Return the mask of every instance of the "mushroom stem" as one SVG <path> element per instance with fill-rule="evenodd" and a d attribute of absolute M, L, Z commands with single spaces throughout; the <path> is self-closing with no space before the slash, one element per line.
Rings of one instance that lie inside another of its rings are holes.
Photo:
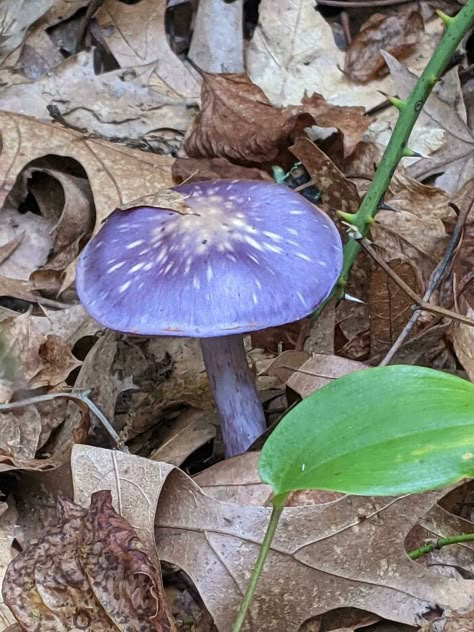
<path fill-rule="evenodd" d="M 226 458 L 245 452 L 248 448 L 266 429 L 266 424 L 263 410 L 256 387 L 254 377 L 248 365 L 243 343 L 243 337 L 240 334 L 201 339 L 202 352 L 217 410 L 220 417 Z"/>

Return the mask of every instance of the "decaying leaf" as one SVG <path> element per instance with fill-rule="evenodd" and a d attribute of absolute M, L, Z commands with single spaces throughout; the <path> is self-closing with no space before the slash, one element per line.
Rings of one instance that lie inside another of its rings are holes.
<path fill-rule="evenodd" d="M 320 95 L 305 96 L 301 105 L 295 105 L 279 108 L 272 106 L 262 90 L 250 81 L 246 74 L 214 74 L 204 73 L 203 78 L 201 98 L 202 103 L 201 112 L 195 119 L 186 137 L 184 147 L 189 156 L 196 158 L 222 157 L 245 164 L 270 164 L 286 151 L 289 144 L 306 127 L 317 124 L 323 127 L 335 127 L 341 131 L 344 137 L 346 153 L 351 153 L 367 128 L 369 121 L 365 119 L 361 108 L 343 108 L 327 104 Z"/>
<path fill-rule="evenodd" d="M 439 184 L 447 189 L 449 193 L 454 193 L 474 176 L 474 136 L 464 120 L 459 115 L 453 104 L 447 102 L 446 92 L 442 94 L 443 99 L 438 96 L 440 88 L 435 88 L 433 92 L 427 101 L 419 120 L 419 125 L 428 124 L 445 131 L 444 145 L 431 156 L 418 160 L 408 169 L 412 178 L 423 179 L 433 174 L 443 174 Z M 416 82 L 416 76 L 390 55 L 384 53 L 384 57 L 389 68 L 396 92 L 400 98 L 406 98 Z M 453 93 L 452 88 L 447 94 Z"/>
<path fill-rule="evenodd" d="M 360 200 L 356 185 L 347 179 L 330 158 L 316 145 L 307 138 L 301 136 L 289 150 L 302 162 L 311 178 L 321 191 L 321 203 L 327 209 L 333 209 L 355 213 L 360 205 Z"/>
<path fill-rule="evenodd" d="M 3 202 L 15 183 L 17 177 L 23 167 L 33 160 L 47 155 L 66 156 L 80 163 L 87 175 L 94 198 L 97 227 L 115 209 L 146 194 L 155 194 L 160 190 L 172 185 L 170 171 L 172 159 L 167 157 L 135 150 L 105 141 L 89 138 L 75 131 L 22 116 L 3 112 L 0 116 L 0 130 L 3 140 L 3 150 L 0 156 L 0 174 L 4 175 L 0 188 L 0 204 Z"/>
<path fill-rule="evenodd" d="M 369 310 L 371 326 L 370 330 L 371 342 L 371 356 L 381 359 L 394 343 L 412 314 L 413 301 L 386 273 L 383 269 L 376 265 L 372 269 L 369 285 Z M 409 261 L 392 261 L 388 264 L 393 271 L 399 277 L 419 296 L 422 292 L 422 284 L 415 268 Z M 416 334 L 416 327 L 412 333 Z"/>
<path fill-rule="evenodd" d="M 216 427 L 219 423 L 216 417 L 211 413 L 196 409 L 192 409 L 180 415 L 177 419 L 173 419 L 171 425 L 162 429 L 161 436 L 160 446 L 150 454 L 150 459 L 157 461 L 162 461 L 174 465 L 179 466 L 196 450 L 210 441 L 213 440 L 216 434 Z"/>
<path fill-rule="evenodd" d="M 185 182 L 225 179 L 260 180 L 272 180 L 270 176 L 263 170 L 256 168 L 252 168 L 234 164 L 224 158 L 192 158 L 184 159 L 178 157 L 172 166 L 172 175 L 177 184 Z"/>
<path fill-rule="evenodd" d="M 362 25 L 358 34 L 352 41 L 346 53 L 345 71 L 351 79 L 361 82 L 365 82 L 377 76 L 382 70 L 386 72 L 384 60 L 380 53 L 381 49 L 386 51 L 397 58 L 404 58 L 414 51 L 417 44 L 420 40 L 424 25 L 422 15 L 417 11 L 410 11 L 406 13 L 400 12 L 394 15 L 374 14 Z"/>
<path fill-rule="evenodd" d="M 13 545 L 15 538 L 15 532 L 17 525 L 18 516 L 15 505 L 12 498 L 8 498 L 8 502 L 0 502 L 0 585 L 3 580 L 8 564 L 14 559 L 16 553 Z M 7 605 L 4 603 L 2 595 L 0 598 L 0 629 L 5 630 L 8 626 L 15 624 L 15 619 Z"/>
<path fill-rule="evenodd" d="M 405 175 L 402 171 L 398 170 L 392 180 L 386 200 L 398 212 L 388 211 L 380 211 L 377 215 L 377 221 L 371 229 L 372 236 L 386 261 L 397 260 L 410 260 L 421 275 L 423 282 L 427 282 L 435 266 L 443 256 L 447 241 L 447 236 L 443 221 L 454 216 L 454 212 L 448 205 L 449 199 L 447 194 L 440 189 L 422 184 Z"/>
<path fill-rule="evenodd" d="M 143 0 L 139 3 L 128 3 L 105 0 L 97 14 L 97 20 L 109 49 L 122 68 L 129 68 L 155 63 L 157 73 L 154 76 L 154 89 L 160 89 L 170 99 L 174 97 L 192 97 L 198 95 L 199 83 L 195 74 L 171 50 L 165 30 L 165 13 L 167 4 L 165 0 Z"/>
<path fill-rule="evenodd" d="M 66 499 L 58 500 L 58 523 L 44 532 L 37 544 L 33 544 L 15 558 L 8 568 L 3 585 L 3 597 L 18 621 L 27 629 L 57 630 L 90 629 L 102 631 L 127 629 L 131 632 L 147 631 L 172 632 L 175 628 L 164 597 L 159 570 L 151 562 L 134 530 L 112 507 L 110 492 L 102 491 L 92 495 L 90 508 L 86 510 Z"/>
<path fill-rule="evenodd" d="M 309 359 L 299 366 L 287 380 L 287 386 L 296 392 L 303 398 L 307 397 L 331 381 L 346 374 L 367 368 L 365 364 L 334 355 L 320 354 L 313 354 Z"/>
<path fill-rule="evenodd" d="M 403 544 L 404 536 L 445 492 L 440 491 L 398 498 L 344 497 L 326 504 L 285 509 L 250 611 L 251 621 L 243 629 L 293 632 L 308 618 L 337 607 L 359 607 L 394 621 L 415 625 L 427 611 L 435 607 L 450 608 L 456 612 L 468 607 L 472 599 L 472 581 L 444 578 L 408 559 Z M 255 560 L 269 516 L 269 510 L 260 507 L 242 506 L 209 498 L 184 474 L 166 465 L 120 453 L 77 445 L 72 459 L 76 502 L 84 503 L 97 488 L 109 488 L 123 515 L 143 538 L 146 547 L 154 547 L 153 532 L 155 524 L 160 557 L 181 567 L 194 581 L 219 630 L 229 630 Z M 289 583 L 299 586 L 297 591 L 288 591 Z"/>
<path fill-rule="evenodd" d="M 65 381 L 72 370 L 81 364 L 72 354 L 70 348 L 59 336 L 52 334 L 44 336 L 37 330 L 29 313 L 21 315 L 2 321 L 0 328 L 4 344 L 11 349 L 17 365 L 18 378 L 27 388 L 53 387 Z"/>
<path fill-rule="evenodd" d="M 380 92 L 391 93 L 391 81 L 386 78 L 363 85 L 356 84 L 344 74 L 344 52 L 338 48 L 331 26 L 310 0 L 261 0 L 259 7 L 259 22 L 246 52 L 246 66 L 250 78 L 262 88 L 273 105 L 282 106 L 292 103 L 299 103 L 305 93 L 318 92 L 329 102 L 340 105 L 363 106 L 368 110 L 380 103 Z M 407 61 L 412 70 L 421 72 L 431 55 L 443 31 L 443 24 L 436 18 L 424 26 L 426 30 L 416 51 Z"/>

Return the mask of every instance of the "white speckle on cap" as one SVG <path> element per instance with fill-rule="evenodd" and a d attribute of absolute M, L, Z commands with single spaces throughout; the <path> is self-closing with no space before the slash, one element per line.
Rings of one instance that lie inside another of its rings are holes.
<path fill-rule="evenodd" d="M 289 234 L 296 236 L 298 235 L 298 231 L 294 228 L 288 228 L 286 229 Z"/>
<path fill-rule="evenodd" d="M 122 293 L 126 291 L 130 286 L 131 285 L 131 281 L 129 280 L 119 287 L 119 292 Z"/>
<path fill-rule="evenodd" d="M 206 273 L 207 279 L 209 283 L 212 280 L 213 276 L 213 270 L 211 266 L 212 265 L 208 265 Z"/>
<path fill-rule="evenodd" d="M 96 245 L 94 246 L 95 250 L 99 249 L 103 244 L 103 240 L 100 240 L 94 244 Z"/>
<path fill-rule="evenodd" d="M 274 241 L 280 242 L 282 241 L 282 237 L 278 234 L 270 231 L 263 231 L 263 235 Z"/>
<path fill-rule="evenodd" d="M 301 210 L 296 209 L 294 210 L 290 210 L 289 213 L 291 215 L 301 215 L 305 212 Z"/>
<path fill-rule="evenodd" d="M 263 249 L 261 244 L 251 237 L 244 235 L 243 237 L 244 241 L 257 250 L 262 251 Z"/>
<path fill-rule="evenodd" d="M 258 304 L 258 298 L 256 293 L 254 291 L 252 294 L 252 298 L 253 302 L 255 305 Z"/>
<path fill-rule="evenodd" d="M 255 283 L 258 289 L 261 289 L 262 287 L 262 286 L 261 282 L 257 279 L 256 278 Z"/>
<path fill-rule="evenodd" d="M 247 255 L 250 260 L 251 260 L 258 265 L 260 264 L 260 261 L 257 256 L 256 256 L 252 254 L 248 253 Z"/>
<path fill-rule="evenodd" d="M 197 290 L 201 289 L 200 288 L 200 280 L 198 276 L 196 274 L 193 279 L 193 287 Z"/>
<path fill-rule="evenodd" d="M 295 255 L 299 258 L 309 262 L 313 262 L 313 259 L 304 253 L 300 252 L 296 252 Z"/>
<path fill-rule="evenodd" d="M 318 260 L 317 263 L 322 267 L 327 267 L 327 262 L 323 260 Z"/>
<path fill-rule="evenodd" d="M 145 242 L 142 240 L 138 240 L 128 244 L 126 247 L 128 249 L 132 249 L 143 244 Z"/>
<path fill-rule="evenodd" d="M 298 292 L 296 293 L 301 302 L 306 306 L 306 300 L 302 293 L 300 292 Z"/>
<path fill-rule="evenodd" d="M 169 262 L 166 267 L 163 269 L 163 273 L 164 275 L 168 274 L 173 267 L 174 266 L 174 262 Z"/>
<path fill-rule="evenodd" d="M 154 264 L 153 262 L 149 262 L 145 264 L 143 269 L 146 271 L 147 271 L 151 270 Z"/>
<path fill-rule="evenodd" d="M 122 262 L 117 263 L 108 269 L 108 273 L 111 273 L 120 268 L 125 264 L 125 261 L 120 261 Z"/>
<path fill-rule="evenodd" d="M 273 244 L 265 243 L 263 245 L 266 250 L 277 254 L 281 254 L 283 251 L 281 247 L 272 245 Z"/>
<path fill-rule="evenodd" d="M 144 267 L 146 265 L 143 263 L 139 263 L 130 268 L 129 273 L 130 274 L 132 274 L 138 271 Z"/>

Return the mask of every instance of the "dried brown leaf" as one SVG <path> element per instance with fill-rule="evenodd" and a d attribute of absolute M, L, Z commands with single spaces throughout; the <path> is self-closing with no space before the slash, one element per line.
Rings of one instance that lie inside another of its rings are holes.
<path fill-rule="evenodd" d="M 4 576 L 8 565 L 14 558 L 16 554 L 14 547 L 14 543 L 18 528 L 18 514 L 12 497 L 8 497 L 8 502 L 0 502 L 0 586 L 3 581 Z M 0 595 L 0 629 L 4 630 L 15 623 L 15 619 L 7 605 L 3 601 L 3 599 Z"/>
<path fill-rule="evenodd" d="M 304 128 L 316 124 L 325 127 L 336 127 L 343 134 L 345 153 L 350 154 L 369 124 L 368 119 L 363 118 L 363 108 L 345 108 L 327 104 L 320 95 L 305 96 L 301 104 L 279 108 L 272 106 L 262 90 L 250 81 L 246 74 L 214 74 L 204 73 L 201 96 L 201 112 L 194 120 L 185 140 L 184 147 L 189 156 L 195 158 L 205 158 L 222 157 L 244 164 L 270 164 L 286 153 L 288 146 Z"/>
<path fill-rule="evenodd" d="M 344 53 L 339 47 L 330 24 L 319 10 L 314 10 L 314 6 L 306 0 L 262 0 L 259 4 L 259 19 L 251 41 L 246 51 L 246 68 L 251 79 L 263 89 L 273 105 L 280 106 L 299 102 L 306 92 L 316 92 L 332 103 L 340 105 L 357 105 L 369 109 L 380 103 L 380 91 L 391 93 L 391 81 L 387 78 L 375 80 L 366 85 L 355 84 L 343 71 Z M 420 45 L 407 62 L 414 71 L 423 70 L 439 40 L 444 28 L 438 18 L 428 23 Z"/>
<path fill-rule="evenodd" d="M 16 557 L 7 570 L 3 585 L 4 599 L 22 626 L 29 630 L 53 630 L 90 629 L 96 631 L 116 629 L 126 629 L 132 632 L 144 631 L 169 632 L 175 629 L 164 597 L 159 570 L 151 563 L 137 535 L 124 518 L 117 514 L 112 507 L 110 492 L 100 491 L 92 496 L 90 509 L 86 510 L 65 499 L 58 501 L 58 524 L 44 531 L 38 543 L 32 545 Z"/>
<path fill-rule="evenodd" d="M 398 59 L 403 58 L 412 53 L 420 40 L 424 27 L 422 15 L 417 11 L 411 11 L 406 13 L 399 12 L 393 15 L 374 14 L 362 25 L 358 34 L 352 41 L 346 53 L 345 66 L 345 71 L 354 81 L 366 82 L 380 75 L 381 71 L 386 72 L 384 59 L 380 53 L 381 48 Z"/>
<path fill-rule="evenodd" d="M 347 179 L 330 158 L 318 147 L 307 138 L 300 137 L 290 149 L 293 154 L 302 162 L 309 174 L 312 180 L 321 191 L 321 204 L 326 209 L 334 209 L 352 213 L 357 211 L 360 201 L 356 185 Z"/>
<path fill-rule="evenodd" d="M 203 73 L 203 80 L 201 92 L 201 112 L 194 120 L 185 140 L 184 147 L 189 156 L 195 158 L 222 157 L 246 164 L 251 163 L 258 164 L 274 162 L 281 152 L 285 150 L 296 133 L 313 123 L 313 119 L 301 109 L 281 109 L 271 106 L 263 91 L 254 84 L 243 74 L 215 74 Z"/>
<path fill-rule="evenodd" d="M 211 413 L 195 409 L 192 409 L 181 414 L 178 418 L 173 420 L 169 427 L 162 428 L 160 433 L 161 437 L 160 446 L 150 454 L 149 458 L 156 461 L 160 461 L 174 465 L 179 466 L 196 450 L 215 438 L 216 432 L 216 428 L 219 423 L 216 417 Z"/>
<path fill-rule="evenodd" d="M 365 364 L 334 355 L 318 354 L 313 354 L 310 358 L 299 367 L 295 371 L 289 378 L 287 382 L 288 387 L 295 391 L 303 398 L 307 397 L 333 380 L 346 374 L 367 368 Z"/>
<path fill-rule="evenodd" d="M 444 492 L 440 491 L 398 498 L 345 497 L 327 504 L 285 509 L 250 611 L 251 623 L 246 624 L 245 631 L 294 632 L 308 618 L 337 607 L 357 607 L 394 621 L 415 625 L 426 611 L 433 607 L 450 608 L 456 612 L 468 607 L 472 599 L 472 581 L 442 578 L 430 569 L 425 569 L 408 558 L 403 545 L 404 538 L 420 517 L 434 505 Z M 72 460 L 76 502 L 85 502 L 96 488 L 109 488 L 124 517 L 136 528 L 146 546 L 154 547 L 153 533 L 155 525 L 161 558 L 179 566 L 193 579 L 219 630 L 229 631 L 244 590 L 269 518 L 269 509 L 220 502 L 207 496 L 183 473 L 168 466 L 121 453 L 82 446 L 75 448 Z M 297 591 L 288 591 L 289 583 L 299 586 Z"/>
<path fill-rule="evenodd" d="M 286 383 L 289 378 L 310 358 L 310 354 L 304 351 L 288 350 L 278 355 L 264 370 L 264 374 L 277 377 L 282 383 Z"/>
<path fill-rule="evenodd" d="M 416 179 L 425 179 L 433 174 L 444 173 L 440 186 L 443 180 L 450 182 L 449 193 L 455 193 L 474 176 L 474 160 L 473 156 L 474 136 L 464 120 L 460 117 L 454 104 L 447 102 L 447 95 L 438 93 L 439 88 L 435 88 L 426 103 L 419 120 L 419 124 L 433 126 L 445 131 L 445 144 L 431 156 L 418 160 L 409 167 L 409 174 Z M 384 53 L 384 57 L 389 68 L 396 92 L 400 98 L 406 98 L 416 83 L 417 77 L 404 66 L 388 54 Z M 453 92 L 452 88 L 448 94 Z M 448 189 L 446 185 L 442 188 Z"/>
<path fill-rule="evenodd" d="M 226 179 L 261 180 L 272 180 L 270 176 L 264 171 L 260 169 L 245 167 L 233 164 L 224 158 L 203 158 L 199 159 L 191 158 L 186 159 L 182 158 L 177 158 L 172 167 L 172 172 L 173 178 L 177 184 L 187 182 Z"/>
<path fill-rule="evenodd" d="M 388 276 L 384 270 L 375 264 L 372 268 L 369 284 L 369 297 L 368 301 L 370 322 L 370 344 L 371 356 L 380 359 L 386 354 L 396 340 L 412 314 L 413 300 Z M 399 278 L 403 281 L 419 296 L 422 292 L 422 284 L 416 269 L 409 261 L 391 261 L 388 265 Z M 414 335 L 417 330 L 416 326 L 412 331 Z"/>
<path fill-rule="evenodd" d="M 106 43 L 114 57 L 122 68 L 128 68 L 154 63 L 159 73 L 156 77 L 155 82 L 159 78 L 161 86 L 155 85 L 155 89 L 159 87 L 169 99 L 174 96 L 187 97 L 192 97 L 198 94 L 199 82 L 191 70 L 171 50 L 165 30 L 165 14 L 167 4 L 165 0 L 142 0 L 138 3 L 129 4 L 112 0 L 105 0 L 96 17 Z"/>
<path fill-rule="evenodd" d="M 130 68 L 121 68 L 100 74 L 96 72 L 93 48 L 69 57 L 34 82 L 19 81 L 17 75 L 11 73 L 1 78 L 9 86 L 2 89 L 2 108 L 13 113 L 20 112 L 40 119 L 53 118 L 85 133 L 90 132 L 109 139 L 126 139 L 128 144 L 134 143 L 141 147 L 155 146 L 168 152 L 177 146 L 175 135 L 167 130 L 185 131 L 193 118 L 197 105 L 198 86 L 195 82 L 185 94 L 179 92 L 183 77 L 190 76 L 181 61 L 177 57 L 179 69 L 171 78 L 158 61 Z M 166 44 L 166 37 L 157 40 Z M 125 3 L 113 3 L 120 6 Z M 161 76 L 162 69 L 165 79 Z"/>
<path fill-rule="evenodd" d="M 131 149 L 101 140 L 88 138 L 77 132 L 56 125 L 52 125 L 23 116 L 2 112 L 0 116 L 0 130 L 3 140 L 3 150 L 0 156 L 0 172 L 3 176 L 3 180 L 0 184 L 0 205 L 4 201 L 13 186 L 20 171 L 31 161 L 46 155 L 66 156 L 79 162 L 86 172 L 92 190 L 96 212 L 96 227 L 115 209 L 146 194 L 156 194 L 161 188 L 165 189 L 172 184 L 170 172 L 172 159 L 154 154 Z M 140 179 L 135 176 L 140 173 Z"/>
<path fill-rule="evenodd" d="M 35 327 L 31 314 L 26 313 L 19 316 L 4 320 L 0 327 L 4 344 L 11 350 L 16 362 L 17 370 L 17 378 L 23 382 L 24 386 L 29 388 L 52 387 L 64 382 L 72 370 L 82 364 L 71 353 L 70 346 L 58 336 L 51 334 L 44 336 Z"/>
<path fill-rule="evenodd" d="M 454 211 L 450 208 L 448 195 L 440 189 L 422 184 L 407 176 L 400 170 L 394 175 L 386 201 L 398 211 L 380 211 L 377 216 L 377 221 L 371 229 L 372 235 L 386 262 L 394 260 L 410 261 L 421 275 L 423 282 L 427 282 L 434 268 L 443 256 L 447 241 L 447 236 L 443 221 L 454 216 Z"/>

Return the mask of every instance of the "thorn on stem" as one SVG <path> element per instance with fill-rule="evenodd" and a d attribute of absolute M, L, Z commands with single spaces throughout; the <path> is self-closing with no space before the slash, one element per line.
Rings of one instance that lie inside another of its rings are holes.
<path fill-rule="evenodd" d="M 442 11 L 438 9 L 435 11 L 438 16 L 446 27 L 447 27 L 456 19 L 453 17 L 449 16 Z"/>

